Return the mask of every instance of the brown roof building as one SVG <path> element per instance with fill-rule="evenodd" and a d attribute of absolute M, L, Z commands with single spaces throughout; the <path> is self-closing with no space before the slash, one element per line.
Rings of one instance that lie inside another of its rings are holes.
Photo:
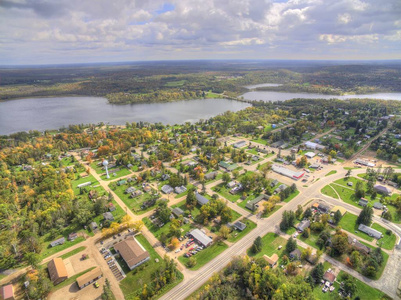
<path fill-rule="evenodd" d="M 118 252 L 127 264 L 131 271 L 132 270 L 143 263 L 150 259 L 150 255 L 143 247 L 134 237 L 130 237 L 114 245 L 114 249 Z"/>
<path fill-rule="evenodd" d="M 278 255 L 275 253 L 270 257 L 266 255 L 263 255 L 263 257 L 267 262 L 272 269 L 277 263 L 279 259 Z"/>
<path fill-rule="evenodd" d="M 76 279 L 78 286 L 81 289 L 89 285 L 97 280 L 102 277 L 102 272 L 100 268 L 98 267 L 96 267 L 96 268 L 84 274 Z"/>
<path fill-rule="evenodd" d="M 8 285 L 1 287 L 0 293 L 1 297 L 1 299 L 6 300 L 13 300 L 15 299 L 14 294 L 13 286 L 12 284 L 8 284 Z"/>
<path fill-rule="evenodd" d="M 50 278 L 54 285 L 56 285 L 60 283 L 68 278 L 68 274 L 63 261 L 61 258 L 55 258 L 49 262 L 47 268 L 48 266 L 48 270 L 50 277 Z"/>

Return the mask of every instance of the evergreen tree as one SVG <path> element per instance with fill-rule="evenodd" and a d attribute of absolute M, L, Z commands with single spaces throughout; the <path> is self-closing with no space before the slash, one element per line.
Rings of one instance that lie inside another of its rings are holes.
<path fill-rule="evenodd" d="M 357 224 L 363 224 L 369 226 L 371 223 L 373 215 L 373 211 L 372 207 L 368 206 L 365 206 L 360 213 L 357 219 Z"/>
<path fill-rule="evenodd" d="M 319 263 L 313 268 L 310 274 L 313 279 L 315 283 L 320 283 L 323 278 L 324 272 L 324 267 L 322 263 Z"/>

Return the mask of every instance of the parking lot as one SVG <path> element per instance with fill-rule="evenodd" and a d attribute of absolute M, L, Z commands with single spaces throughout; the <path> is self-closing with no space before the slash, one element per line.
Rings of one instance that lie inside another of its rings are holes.
<path fill-rule="evenodd" d="M 115 254 L 113 255 L 110 250 L 103 247 L 99 250 L 108 265 L 108 266 L 115 277 L 119 282 L 127 276 L 125 274 L 121 267 L 117 261 L 114 256 L 118 254 Z"/>

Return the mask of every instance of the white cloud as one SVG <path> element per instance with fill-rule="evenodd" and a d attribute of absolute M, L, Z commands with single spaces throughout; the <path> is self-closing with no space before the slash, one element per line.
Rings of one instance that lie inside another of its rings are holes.
<path fill-rule="evenodd" d="M 0 4 L 1 25 L 0 30 L 0 64 L 11 64 L 16 61 L 29 63 L 62 62 L 66 59 L 79 62 L 84 62 L 91 58 L 104 61 L 115 60 L 114 54 L 119 53 L 118 58 L 125 60 L 158 59 L 225 58 L 321 58 L 322 53 L 326 56 L 345 58 L 350 50 L 354 53 L 360 51 L 364 53 L 366 58 L 388 58 L 388 53 L 392 54 L 391 58 L 401 58 L 399 51 L 401 6 L 398 0 L 290 0 L 286 2 L 276 2 L 272 0 L 185 0 L 172 0 L 168 2 L 161 0 L 144 1 L 136 0 L 97 0 L 95 5 L 90 0 L 59 0 L 56 5 L 51 2 L 24 0 L 19 1 L 3 0 Z M 366 43 L 380 45 L 367 52 Z M 333 44 L 340 45 L 345 49 L 337 48 L 333 49 Z"/>

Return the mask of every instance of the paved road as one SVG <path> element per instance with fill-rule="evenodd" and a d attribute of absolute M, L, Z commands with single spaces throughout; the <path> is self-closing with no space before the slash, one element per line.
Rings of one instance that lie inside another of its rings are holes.
<path fill-rule="evenodd" d="M 346 172 L 341 164 L 333 168 L 337 173 L 327 177 L 321 177 L 307 188 L 303 188 L 300 194 L 289 203 L 281 208 L 267 219 L 259 220 L 256 228 L 247 235 L 224 252 L 208 263 L 197 272 L 189 273 L 180 284 L 159 299 L 185 299 L 199 288 L 215 273 L 223 269 L 233 257 L 243 254 L 251 245 L 257 236 L 262 236 L 270 232 L 274 232 L 279 233 L 278 225 L 281 221 L 282 213 L 286 210 L 295 210 L 298 205 L 302 205 L 309 200 L 314 198 L 323 199 L 333 205 L 340 205 L 344 207 L 352 213 L 359 214 L 360 209 L 336 199 L 321 196 L 320 191 L 324 186 L 333 181 L 344 177 Z M 325 255 L 322 257 L 338 267 L 347 271 L 362 281 L 383 291 L 391 297 L 396 298 L 396 291 L 401 275 L 400 265 L 401 255 L 400 250 L 395 249 L 388 262 L 383 275 L 380 280 L 374 281 L 361 275 L 353 270 Z M 401 229 L 397 226 L 391 223 L 385 222 L 376 216 L 374 221 L 387 228 L 392 229 L 399 237 L 401 234 Z M 353 174 L 366 172 L 364 168 L 363 170 L 354 170 Z"/>

